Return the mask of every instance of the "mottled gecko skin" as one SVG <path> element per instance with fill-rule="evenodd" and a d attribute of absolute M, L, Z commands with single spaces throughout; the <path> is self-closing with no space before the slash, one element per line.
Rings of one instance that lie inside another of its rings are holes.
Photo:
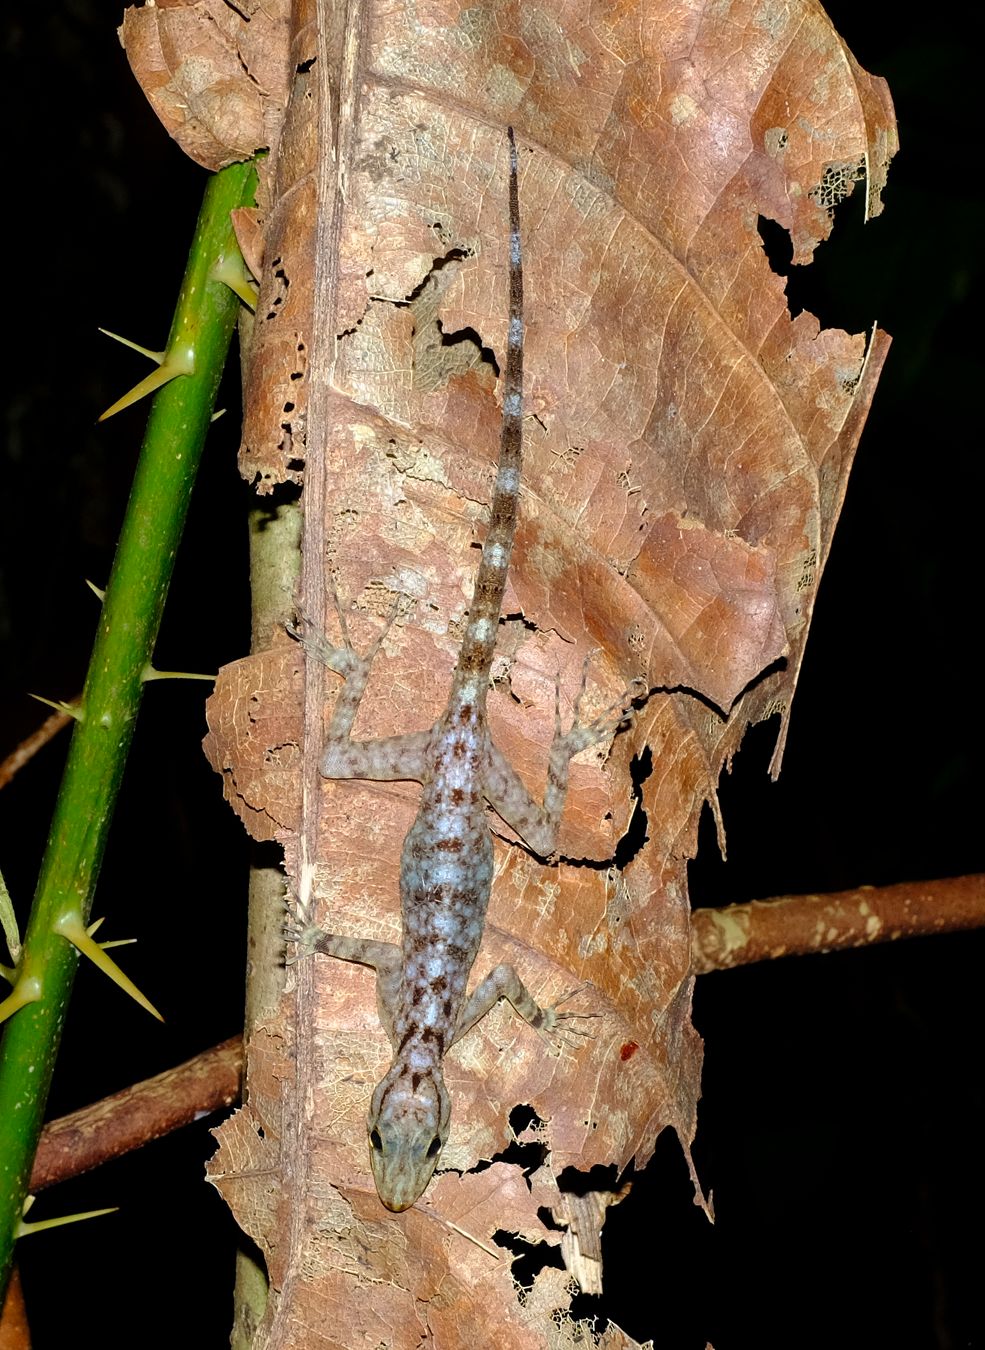
<path fill-rule="evenodd" d="M 400 880 L 403 931 L 401 945 L 331 935 L 314 928 L 295 934 L 301 948 L 369 965 L 377 970 L 379 1016 L 394 1048 L 391 1067 L 374 1092 L 368 1118 L 371 1164 L 380 1199 L 391 1211 L 411 1207 L 427 1187 L 449 1130 L 450 1104 L 441 1069 L 445 1052 L 503 997 L 535 1028 L 548 1029 L 562 1013 L 539 1007 L 511 966 L 497 966 L 467 999 L 467 981 L 481 942 L 493 873 L 493 850 L 484 808 L 487 800 L 540 857 L 552 856 L 567 789 L 569 760 L 575 753 L 610 733 L 627 714 L 625 702 L 585 725 L 577 720 L 581 695 L 575 705 L 575 724 L 562 735 L 557 709 L 544 804 L 535 803 L 509 764 L 492 744 L 487 723 L 486 698 L 517 518 L 522 450 L 523 290 L 515 140 L 509 129 L 510 303 L 500 454 L 489 525 L 446 710 L 430 731 L 369 742 L 352 741 L 350 731 L 385 629 L 364 659 L 351 648 L 340 608 L 344 647 L 308 642 L 328 665 L 347 678 L 336 704 L 319 770 L 330 779 L 419 780 L 423 785 L 419 811 L 403 845 Z"/>

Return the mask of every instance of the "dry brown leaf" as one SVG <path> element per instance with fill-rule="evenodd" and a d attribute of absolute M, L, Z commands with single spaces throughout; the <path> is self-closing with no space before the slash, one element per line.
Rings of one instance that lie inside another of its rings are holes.
<path fill-rule="evenodd" d="M 266 0 L 232 6 L 220 0 L 161 0 L 126 10 L 119 35 L 134 73 L 165 128 L 191 157 L 206 168 L 216 169 L 247 158 L 270 145 L 278 131 L 289 93 L 288 34 L 290 7 L 285 0 Z"/>
<path fill-rule="evenodd" d="M 497 875 L 477 975 L 509 959 L 543 1002 L 587 981 L 574 1007 L 597 1016 L 584 1043 L 551 1045 L 499 1008 L 446 1061 L 454 1120 L 440 1175 L 417 1206 L 398 1217 L 383 1211 L 370 1181 L 364 1120 L 372 1087 L 390 1058 L 375 1010 L 372 972 L 323 959 L 301 964 L 280 1011 L 253 1036 L 249 1104 L 224 1129 L 212 1175 L 266 1255 L 273 1285 L 267 1345 L 415 1344 L 537 1345 L 574 1343 L 565 1278 L 546 1268 L 521 1300 L 491 1235 L 500 1229 L 555 1243 L 536 1212 L 560 1205 L 554 1178 L 567 1166 L 646 1164 L 660 1129 L 673 1125 L 686 1148 L 694 1134 L 702 1045 L 692 1026 L 686 861 L 695 851 L 699 815 L 749 724 L 779 711 L 778 766 L 813 600 L 888 339 L 822 330 L 808 313 L 792 321 L 756 229 L 759 214 L 785 226 L 803 263 L 831 227 L 831 206 L 863 175 L 872 215 L 897 141 L 886 84 L 860 70 L 816 4 L 636 2 L 627 6 L 365 6 L 323 18 L 300 6 L 288 58 L 297 73 L 282 128 L 263 112 L 271 148 L 262 183 L 265 255 L 253 342 L 241 466 L 260 491 L 304 480 L 306 520 L 305 611 L 324 620 L 326 567 L 336 576 L 358 649 L 369 646 L 397 595 L 408 600 L 377 661 L 355 732 L 361 738 L 424 729 L 442 709 L 470 592 L 497 449 L 500 409 L 487 348 L 502 354 L 506 321 L 506 123 L 517 127 L 526 293 L 524 500 L 489 711 L 494 738 L 536 794 L 543 786 L 558 669 L 567 710 L 590 649 L 592 706 L 608 704 L 640 672 L 654 691 L 630 732 L 576 766 L 561 851 L 604 865 L 546 867 L 512 844 L 498 821 Z M 338 678 L 308 663 L 302 712 L 298 651 L 286 646 L 228 667 L 213 704 L 210 752 L 250 830 L 282 838 L 291 882 L 331 931 L 396 939 L 398 852 L 417 802 L 414 785 L 324 783 L 313 770 Z M 510 1109 L 528 1103 L 542 1123 L 548 1158 L 529 1185 L 505 1162 L 474 1171 L 508 1143 Z M 620 870 L 611 861 L 634 810 L 630 766 L 635 754 L 652 766 L 640 789 L 648 843 Z M 227 49 L 243 39 L 227 13 Z M 614 1326 L 599 1343 L 629 1345 Z M 295 778 L 306 721 L 305 773 Z M 151 68 L 182 70 L 184 54 Z"/>
<path fill-rule="evenodd" d="M 607 1209 L 621 1202 L 630 1192 L 632 1184 L 628 1182 L 617 1191 L 590 1191 L 583 1195 L 563 1192 L 560 1197 L 560 1211 L 553 1216 L 563 1221 L 565 1228 L 561 1241 L 566 1267 L 574 1276 L 582 1293 L 601 1295 L 603 1288 L 602 1278 L 603 1262 L 601 1235 Z"/>
<path fill-rule="evenodd" d="M 272 840 L 279 830 L 297 830 L 300 822 L 301 792 L 301 653 L 296 643 L 285 643 L 221 669 L 209 705 L 209 731 L 202 745 L 211 764 L 223 777 L 224 794 L 244 820 L 253 839 Z"/>

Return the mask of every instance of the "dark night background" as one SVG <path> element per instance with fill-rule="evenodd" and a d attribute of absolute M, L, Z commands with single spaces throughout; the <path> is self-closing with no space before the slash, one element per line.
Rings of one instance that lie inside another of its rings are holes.
<path fill-rule="evenodd" d="M 984 25 L 978 6 L 948 6 L 946 25 L 899 23 L 897 6 L 840 2 L 827 10 L 862 67 L 889 79 L 903 146 L 891 169 L 883 215 L 863 228 L 861 190 L 839 208 L 836 234 L 789 283 L 792 303 L 854 333 L 878 321 L 895 339 L 864 435 L 818 601 L 779 785 L 766 777 L 774 726 L 752 732 L 722 788 L 730 858 L 719 861 L 707 818 L 690 882 L 695 906 L 984 870 L 978 777 L 983 748 L 977 634 L 982 459 L 980 342 L 972 326 L 982 288 L 983 207 L 975 168 Z M 694 1207 L 680 1150 L 667 1132 L 653 1162 L 606 1224 L 606 1297 L 577 1304 L 671 1350 L 755 1349 L 934 1350 L 985 1347 L 982 1295 L 983 1122 L 981 976 L 985 937 L 974 932 L 719 973 L 699 980 L 694 1016 L 707 1048 L 695 1159 L 718 1212 L 714 1229 Z M 36 726 L 44 712 L 24 691 L 71 698 L 81 685 L 97 607 L 82 580 L 105 581 L 143 427 L 142 411 L 95 426 L 96 414 L 145 373 L 145 362 L 96 333 L 99 324 L 153 347 L 164 341 L 205 176 L 165 136 L 133 82 L 114 34 L 120 10 L 104 0 L 9 6 L 0 43 L 8 119 L 8 324 L 0 561 L 0 755 Z M 241 1027 L 247 843 L 198 747 L 204 728 L 202 684 L 170 682 L 149 686 L 96 900 L 108 936 L 139 936 L 124 965 L 169 1018 L 160 1028 L 91 969 L 81 969 L 48 1114 L 56 1116 L 193 1056 Z M 236 1227 L 201 1171 L 214 1146 L 204 1122 L 39 1198 L 32 1219 L 119 1203 L 120 1214 L 29 1238 L 19 1251 L 38 1350 L 92 1337 L 103 1347 L 228 1344 Z M 247 650 L 246 491 L 235 472 L 235 415 L 213 429 L 157 652 L 158 667 L 209 671 Z M 21 913 L 30 900 L 66 744 L 52 743 L 0 796 L 0 862 Z M 763 227 L 773 266 L 787 270 L 782 234 Z M 235 379 L 219 402 L 236 407 Z"/>

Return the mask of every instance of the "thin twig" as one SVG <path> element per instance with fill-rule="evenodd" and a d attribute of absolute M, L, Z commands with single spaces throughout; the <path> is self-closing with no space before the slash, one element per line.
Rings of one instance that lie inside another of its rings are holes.
<path fill-rule="evenodd" d="M 970 876 L 876 888 L 864 887 L 839 893 L 790 896 L 718 909 L 697 909 L 692 915 L 692 955 L 695 974 L 778 957 L 863 946 L 902 938 L 985 926 L 985 873 Z M 177 1067 L 45 1126 L 30 1183 L 32 1192 L 81 1173 L 238 1100 L 243 1048 L 238 1036 Z"/>
<path fill-rule="evenodd" d="M 27 764 L 39 750 L 59 732 L 74 720 L 69 713 L 55 712 L 46 718 L 38 728 L 16 746 L 0 763 L 0 790 L 13 779 L 17 772 Z"/>
<path fill-rule="evenodd" d="M 237 1036 L 176 1067 L 44 1126 L 30 1181 L 31 1193 L 82 1173 L 164 1135 L 206 1114 L 234 1104 L 239 1098 L 243 1056 L 242 1039 Z"/>
<path fill-rule="evenodd" d="M 717 909 L 698 909 L 692 913 L 692 970 L 698 974 L 768 959 L 870 945 L 909 937 L 985 927 L 985 873 L 966 876 L 877 887 L 865 886 L 838 893 L 787 896 Z"/>

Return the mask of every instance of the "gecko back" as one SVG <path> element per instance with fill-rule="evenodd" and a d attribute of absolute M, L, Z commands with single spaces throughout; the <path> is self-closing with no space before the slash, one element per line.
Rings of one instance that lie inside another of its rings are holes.
<path fill-rule="evenodd" d="M 346 680 L 337 697 L 320 766 L 322 774 L 331 779 L 418 780 L 423 786 L 419 809 L 403 845 L 400 874 L 401 945 L 328 933 L 312 926 L 294 936 L 302 949 L 368 965 L 377 971 L 377 1007 L 394 1052 L 390 1069 L 374 1090 L 367 1122 L 373 1176 L 382 1202 L 393 1211 L 405 1210 L 418 1199 L 429 1183 L 450 1129 L 450 1102 L 441 1071 L 445 1053 L 503 997 L 534 1029 L 547 1030 L 567 1014 L 539 1006 L 511 965 L 497 965 L 468 996 L 468 979 L 482 940 L 493 875 L 493 848 L 485 810 L 488 802 L 537 855 L 553 857 L 574 754 L 611 734 L 626 716 L 628 695 L 593 720 L 581 722 L 579 710 L 587 676 L 575 701 L 573 725 L 561 732 L 558 694 L 544 803 L 537 803 L 490 737 L 486 715 L 487 693 L 517 520 L 522 456 L 523 353 L 523 283 L 519 220 L 517 152 L 512 127 L 509 131 L 509 318 L 499 459 L 488 528 L 445 711 L 431 729 L 374 741 L 353 741 L 351 729 L 386 627 L 364 658 L 351 649 L 342 607 L 335 600 L 344 646 L 306 640 L 306 645 Z"/>
<path fill-rule="evenodd" d="M 372 1164 L 378 1191 L 390 1208 L 402 1209 L 413 1203 L 427 1186 L 450 1127 L 450 1105 L 442 1074 L 442 1059 L 456 1036 L 465 1003 L 468 978 L 481 944 L 493 873 L 493 851 L 485 810 L 491 748 L 486 716 L 486 698 L 517 519 L 522 453 L 523 301 L 516 144 L 509 129 L 509 316 L 499 460 L 488 527 L 446 708 L 432 730 L 425 761 L 419 810 L 402 849 L 400 880 L 402 923 L 401 972 L 392 1012 L 391 1039 L 396 1055 L 389 1071 L 374 1093 L 369 1119 Z"/>

